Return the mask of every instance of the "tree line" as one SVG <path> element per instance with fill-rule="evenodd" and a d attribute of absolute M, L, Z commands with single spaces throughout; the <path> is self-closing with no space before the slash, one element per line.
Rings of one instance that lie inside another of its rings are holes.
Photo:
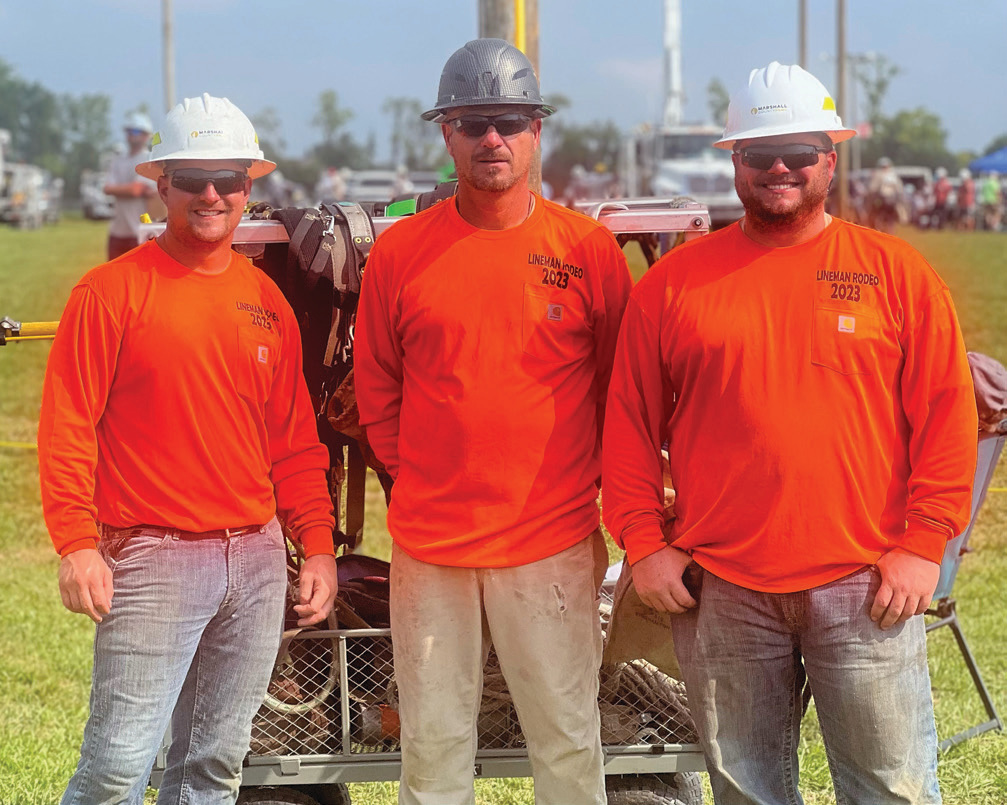
<path fill-rule="evenodd" d="M 103 93 L 55 94 L 40 84 L 22 79 L 12 66 L 0 59 L 0 127 L 11 132 L 8 159 L 36 164 L 63 178 L 69 195 L 76 195 L 82 170 L 97 169 L 115 142 L 110 121 L 111 99 Z M 872 136 L 860 140 L 862 165 L 871 167 L 883 155 L 897 163 L 959 169 L 981 154 L 973 151 L 951 152 L 947 145 L 947 132 L 939 116 L 923 107 L 886 113 L 884 100 L 893 79 L 901 72 L 899 67 L 880 55 L 867 63 L 856 63 L 854 79 L 862 93 L 865 120 L 871 124 Z M 326 166 L 362 169 L 376 166 L 377 138 L 372 132 L 362 141 L 346 128 L 355 114 L 341 104 L 336 90 L 321 91 L 311 123 L 321 138 L 300 157 L 288 155 L 279 113 L 270 106 L 251 116 L 267 158 L 274 160 L 287 178 L 311 187 Z M 560 194 L 574 165 L 615 171 L 623 135 L 637 120 L 623 129 L 612 120 L 575 123 L 562 114 L 550 120 L 543 134 L 543 178 Z M 381 108 L 388 117 L 388 145 L 391 167 L 403 165 L 412 170 L 437 170 L 448 162 L 438 126 L 420 120 L 423 104 L 413 97 L 388 97 Z M 714 122 L 724 123 L 729 96 L 724 84 L 715 77 L 707 87 L 708 105 Z M 991 141 L 982 153 L 987 154 L 1007 145 L 1007 132 Z M 548 98 L 560 110 L 571 108 L 570 100 L 560 94 Z"/>

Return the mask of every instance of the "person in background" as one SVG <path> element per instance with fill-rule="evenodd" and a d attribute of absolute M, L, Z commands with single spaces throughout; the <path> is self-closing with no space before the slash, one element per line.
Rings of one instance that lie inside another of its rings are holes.
<path fill-rule="evenodd" d="M 148 211 L 148 204 L 158 196 L 156 182 L 138 175 L 135 171 L 136 165 L 147 160 L 153 125 L 147 113 L 136 111 L 127 115 L 124 128 L 127 147 L 125 153 L 118 155 L 111 160 L 107 182 L 103 189 L 104 193 L 114 197 L 114 208 L 109 227 L 107 250 L 108 260 L 113 260 L 138 246 L 141 216 Z"/>
<path fill-rule="evenodd" d="M 91 701 L 79 763 L 63 797 L 62 805 L 141 804 L 155 756 L 170 721 L 171 741 L 158 799 L 159 803 L 235 803 L 254 714 L 263 701 L 280 642 L 287 595 L 286 528 L 304 552 L 294 609 L 303 627 L 326 619 L 336 592 L 332 508 L 325 477 L 329 456 L 319 440 L 303 374 L 298 322 L 275 283 L 230 248 L 253 182 L 276 167 L 260 151 L 251 122 L 230 100 L 204 95 L 176 105 L 155 137 L 152 153 L 135 170 L 154 183 L 168 211 L 164 233 L 131 252 L 90 271 L 71 292 L 47 363 L 38 436 L 39 465 L 44 516 L 60 560 L 59 587 L 64 606 L 96 621 Z"/>
<path fill-rule="evenodd" d="M 345 200 L 347 191 L 347 184 L 340 170 L 334 166 L 328 166 L 320 177 L 315 189 L 315 194 L 320 203 L 335 203 Z"/>
<path fill-rule="evenodd" d="M 990 171 L 982 180 L 979 187 L 979 201 L 981 208 L 983 224 L 983 228 L 988 231 L 999 231 L 1002 214 L 1002 193 L 998 172 Z"/>
<path fill-rule="evenodd" d="M 959 173 L 961 184 L 958 196 L 959 215 L 957 223 L 957 228 L 962 231 L 974 231 L 976 222 L 976 185 L 969 168 L 962 168 Z"/>
<path fill-rule="evenodd" d="M 731 98 L 726 129 L 716 146 L 733 151 L 736 189 L 746 211 L 742 221 L 670 251 L 635 286 L 623 322 L 609 394 L 604 443 L 604 517 L 612 536 L 625 546 L 640 599 L 671 616 L 672 635 L 718 805 L 758 805 L 800 802 L 798 752 L 806 682 L 814 698 L 838 802 L 849 803 L 935 805 L 941 801 L 937 778 L 937 748 L 923 614 L 931 602 L 947 541 L 962 531 L 969 518 L 978 422 L 970 370 L 949 290 L 922 256 L 901 240 L 829 216 L 823 206 L 837 163 L 835 144 L 851 138 L 823 84 L 800 67 L 774 63 L 751 72 L 747 84 Z M 661 449 L 667 445 L 676 517 L 666 529 Z"/>

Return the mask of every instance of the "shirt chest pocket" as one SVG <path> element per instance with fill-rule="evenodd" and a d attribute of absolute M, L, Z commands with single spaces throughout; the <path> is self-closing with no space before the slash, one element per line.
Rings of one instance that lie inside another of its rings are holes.
<path fill-rule="evenodd" d="M 251 400 L 263 402 L 268 398 L 272 384 L 279 355 L 279 339 L 276 333 L 255 325 L 237 325 L 236 340 L 235 382 L 239 394 Z"/>
<path fill-rule="evenodd" d="M 812 363 L 831 369 L 843 375 L 869 374 L 878 367 L 881 360 L 892 348 L 884 342 L 879 317 L 872 312 L 860 309 L 854 310 L 833 306 L 815 306 L 812 333 Z"/>
<path fill-rule="evenodd" d="M 522 315 L 522 340 L 524 353 L 549 363 L 570 363 L 581 359 L 591 351 L 592 337 L 590 327 L 581 308 L 582 302 L 577 295 L 557 289 L 527 283 L 524 287 Z"/>

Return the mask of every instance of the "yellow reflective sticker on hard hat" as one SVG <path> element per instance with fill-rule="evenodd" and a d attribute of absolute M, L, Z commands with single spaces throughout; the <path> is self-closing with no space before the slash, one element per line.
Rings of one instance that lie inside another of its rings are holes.
<path fill-rule="evenodd" d="M 254 141 L 257 145 L 259 142 L 257 135 L 256 133 L 254 136 Z"/>
<path fill-rule="evenodd" d="M 155 132 L 152 139 L 151 144 L 152 146 L 161 144 L 162 140 L 161 141 L 161 136 L 159 132 Z"/>
<path fill-rule="evenodd" d="M 835 102 L 831 96 L 826 96 L 823 102 L 822 110 L 836 111 Z"/>
<path fill-rule="evenodd" d="M 840 315 L 838 318 L 838 331 L 841 332 L 851 333 L 855 332 L 855 317 Z"/>

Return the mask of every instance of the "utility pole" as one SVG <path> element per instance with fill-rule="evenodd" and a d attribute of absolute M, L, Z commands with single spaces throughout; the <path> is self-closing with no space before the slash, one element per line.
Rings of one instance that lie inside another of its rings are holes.
<path fill-rule="evenodd" d="M 807 0 L 798 0 L 798 63 L 802 68 L 807 69 Z"/>
<path fill-rule="evenodd" d="M 838 113 L 844 121 L 848 120 L 846 81 L 847 72 L 845 16 L 845 0 L 837 0 L 837 77 Z M 839 183 L 838 192 L 839 205 L 838 212 L 840 218 L 849 219 L 849 140 L 838 145 L 838 165 L 836 173 L 836 179 Z"/>
<path fill-rule="evenodd" d="M 480 38 L 500 38 L 512 43 L 528 57 L 540 81 L 539 58 L 538 0 L 478 0 L 479 4 L 478 30 Z M 540 192 L 542 183 L 541 170 L 541 149 L 539 149 L 532 164 L 529 176 L 529 184 L 536 192 Z"/>
<path fill-rule="evenodd" d="M 663 124 L 667 129 L 681 124 L 684 93 L 682 81 L 681 58 L 681 33 L 682 29 L 681 0 L 664 0 L 664 88 L 665 96 L 663 112 Z"/>
<path fill-rule="evenodd" d="M 162 0 L 162 39 L 165 108 L 166 112 L 171 110 L 175 104 L 175 87 L 172 6 L 172 0 Z"/>

